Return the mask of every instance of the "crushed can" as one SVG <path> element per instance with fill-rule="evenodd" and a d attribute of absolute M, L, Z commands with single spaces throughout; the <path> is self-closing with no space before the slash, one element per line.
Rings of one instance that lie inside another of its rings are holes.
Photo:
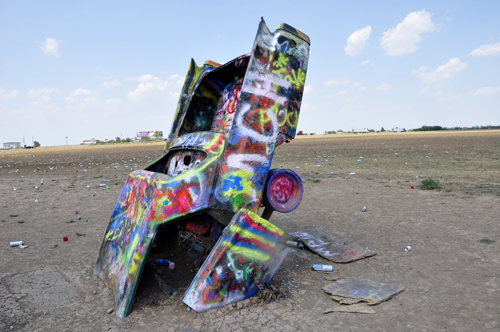
<path fill-rule="evenodd" d="M 166 259 L 156 259 L 156 265 L 168 265 L 170 264 L 170 260 Z"/>
<path fill-rule="evenodd" d="M 301 249 L 305 248 L 304 247 L 304 244 L 301 242 L 290 241 L 286 241 L 286 244 L 289 246 L 295 247 Z"/>

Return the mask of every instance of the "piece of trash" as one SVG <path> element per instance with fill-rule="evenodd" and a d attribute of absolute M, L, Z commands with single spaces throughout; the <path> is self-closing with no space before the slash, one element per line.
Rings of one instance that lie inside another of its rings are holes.
<path fill-rule="evenodd" d="M 77 220 L 81 220 L 81 216 L 79 216 L 78 215 Z"/>
<path fill-rule="evenodd" d="M 78 233 L 75 234 L 78 236 L 86 236 L 86 234 Z"/>
<path fill-rule="evenodd" d="M 369 305 L 375 305 L 385 301 L 402 292 L 406 288 L 396 285 L 379 283 L 367 279 L 348 277 L 337 281 L 324 287 L 323 286 L 323 291 L 333 296 L 332 299 L 342 304 L 353 304 L 359 302 L 365 302 Z"/>
<path fill-rule="evenodd" d="M 109 189 L 109 186 L 106 186 L 106 189 Z"/>
<path fill-rule="evenodd" d="M 296 169 L 300 169 L 300 166 L 296 166 Z"/>
<path fill-rule="evenodd" d="M 156 259 L 156 265 L 168 265 L 170 264 L 170 260 L 166 259 Z"/>
<path fill-rule="evenodd" d="M 91 194 L 91 196 L 95 196 L 95 194 Z"/>
<path fill-rule="evenodd" d="M 366 212 L 367 211 L 367 207 L 365 205 L 362 209 L 362 212 Z"/>
<path fill-rule="evenodd" d="M 411 189 L 414 189 L 414 186 L 411 186 Z"/>
<path fill-rule="evenodd" d="M 24 249 L 24 248 L 28 248 L 30 246 L 26 245 L 19 245 L 19 248 Z"/>
<path fill-rule="evenodd" d="M 63 237 L 63 241 L 66 242 L 68 241 L 68 237 Z"/>
<path fill-rule="evenodd" d="M 75 211 L 75 214 L 78 215 L 80 213 L 77 211 Z"/>
<path fill-rule="evenodd" d="M 174 262 L 170 262 L 169 265 L 169 269 L 171 270 L 175 269 L 175 263 Z"/>
<path fill-rule="evenodd" d="M 105 184 L 100 184 L 101 187 L 105 187 L 107 185 Z"/>
<path fill-rule="evenodd" d="M 43 179 L 41 179 L 41 185 L 43 185 Z"/>
<path fill-rule="evenodd" d="M 24 241 L 12 241 L 14 242 L 10 242 L 10 246 L 13 247 L 19 246 L 24 244 Z"/>
<path fill-rule="evenodd" d="M 429 156 L 426 156 L 426 158 L 429 158 Z"/>
<path fill-rule="evenodd" d="M 59 244 L 53 243 L 52 246 L 51 250 L 52 249 L 53 249 L 59 246 L 57 245 Z"/>
<path fill-rule="evenodd" d="M 159 275 L 155 274 L 155 278 L 157 279 L 159 286 L 162 292 L 166 295 L 171 299 L 175 299 L 179 296 L 179 292 L 178 292 L 167 284 L 165 280 L 162 279 Z"/>
<path fill-rule="evenodd" d="M 113 310 L 115 309 L 111 308 L 107 310 L 106 313 L 109 314 L 113 313 L 115 311 Z"/>
<path fill-rule="evenodd" d="M 295 247 L 301 249 L 305 248 L 304 247 L 304 244 L 302 242 L 290 241 L 286 241 L 286 244 L 289 246 Z"/>
<path fill-rule="evenodd" d="M 351 173 L 349 174 L 351 175 L 355 175 L 357 173 L 353 172 Z"/>
<path fill-rule="evenodd" d="M 333 267 L 332 265 L 328 265 L 314 264 L 313 266 L 313 270 L 318 271 L 333 271 Z"/>
<path fill-rule="evenodd" d="M 87 188 L 90 188 L 90 185 L 87 185 Z"/>
<path fill-rule="evenodd" d="M 289 234 L 295 237 L 304 243 L 304 245 L 314 252 L 330 261 L 337 263 L 346 263 L 369 257 L 376 255 L 376 252 L 369 249 L 365 249 L 358 245 L 353 243 L 346 244 L 342 239 L 327 234 L 323 231 L 315 229 L 317 230 L 302 231 L 291 233 Z"/>
<path fill-rule="evenodd" d="M 405 251 L 406 252 L 408 252 L 412 250 L 412 247 L 410 246 L 406 246 Z"/>
<path fill-rule="evenodd" d="M 35 202 L 36 203 L 40 202 L 36 199 Z"/>

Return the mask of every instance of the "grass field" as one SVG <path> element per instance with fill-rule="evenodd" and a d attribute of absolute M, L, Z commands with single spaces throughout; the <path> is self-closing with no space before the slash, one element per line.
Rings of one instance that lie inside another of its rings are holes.
<path fill-rule="evenodd" d="M 316 181 L 329 177 L 348 177 L 354 172 L 358 176 L 381 181 L 393 178 L 403 182 L 431 178 L 439 181 L 444 191 L 451 192 L 463 192 L 471 195 L 478 194 L 500 194 L 500 130 L 483 130 L 479 131 L 457 131 L 349 134 L 310 136 L 298 136 L 290 143 L 278 147 L 275 154 L 272 167 L 295 169 L 305 180 Z M 140 169 L 162 154 L 164 142 L 156 143 L 129 143 L 106 145 L 46 147 L 29 150 L 18 149 L 14 150 L 0 151 L 0 173 L 11 172 L 17 169 L 22 172 L 31 171 L 37 166 L 43 171 L 57 168 L 76 169 L 83 167 L 103 168 L 120 166 L 121 170 Z"/>

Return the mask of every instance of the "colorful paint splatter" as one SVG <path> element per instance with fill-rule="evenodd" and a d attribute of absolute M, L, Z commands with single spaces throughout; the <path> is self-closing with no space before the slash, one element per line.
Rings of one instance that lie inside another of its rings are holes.
<path fill-rule="evenodd" d="M 168 229 L 167 224 L 182 217 L 187 226 L 187 231 L 198 236 L 216 238 L 218 242 L 192 285 L 200 285 L 210 279 L 216 289 L 204 287 L 202 299 L 197 297 L 201 294 L 190 295 L 189 301 L 201 311 L 211 306 L 218 306 L 253 295 L 259 283 L 270 280 L 287 252 L 276 243 L 282 232 L 267 221 L 255 215 L 265 194 L 271 207 L 281 212 L 291 211 L 299 204 L 302 196 L 302 185 L 299 177 L 280 175 L 270 182 L 270 191 L 265 188 L 275 147 L 295 137 L 305 81 L 309 54 L 309 37 L 284 23 L 273 33 L 261 20 L 251 53 L 240 56 L 222 65 L 209 60 L 200 67 L 191 61 L 180 96 L 170 134 L 163 155 L 141 171 L 134 172 L 128 177 L 112 215 L 94 272 L 114 291 L 117 315 L 123 317 L 128 314 L 152 242 L 160 225 Z M 219 264 L 232 264 L 233 270 L 221 275 Z M 193 219 L 202 214 L 209 219 L 203 222 Z"/>
<path fill-rule="evenodd" d="M 284 232 L 249 210 L 243 209 L 236 214 L 231 222 L 224 231 L 218 242 L 201 268 L 183 297 L 183 301 L 196 311 L 202 311 L 223 306 L 253 296 L 258 290 L 258 285 L 268 283 L 285 257 L 289 249 L 277 242 Z"/>

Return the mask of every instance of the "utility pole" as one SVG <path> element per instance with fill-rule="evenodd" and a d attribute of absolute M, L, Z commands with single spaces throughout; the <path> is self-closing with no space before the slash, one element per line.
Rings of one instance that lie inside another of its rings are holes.
<path fill-rule="evenodd" d="M 25 137 L 23 134 L 23 148 L 25 145 Z"/>
<path fill-rule="evenodd" d="M 66 145 L 68 145 L 68 136 L 66 136 Z"/>
<path fill-rule="evenodd" d="M 32 136 L 32 146 L 34 146 L 34 142 L 33 135 Z"/>

